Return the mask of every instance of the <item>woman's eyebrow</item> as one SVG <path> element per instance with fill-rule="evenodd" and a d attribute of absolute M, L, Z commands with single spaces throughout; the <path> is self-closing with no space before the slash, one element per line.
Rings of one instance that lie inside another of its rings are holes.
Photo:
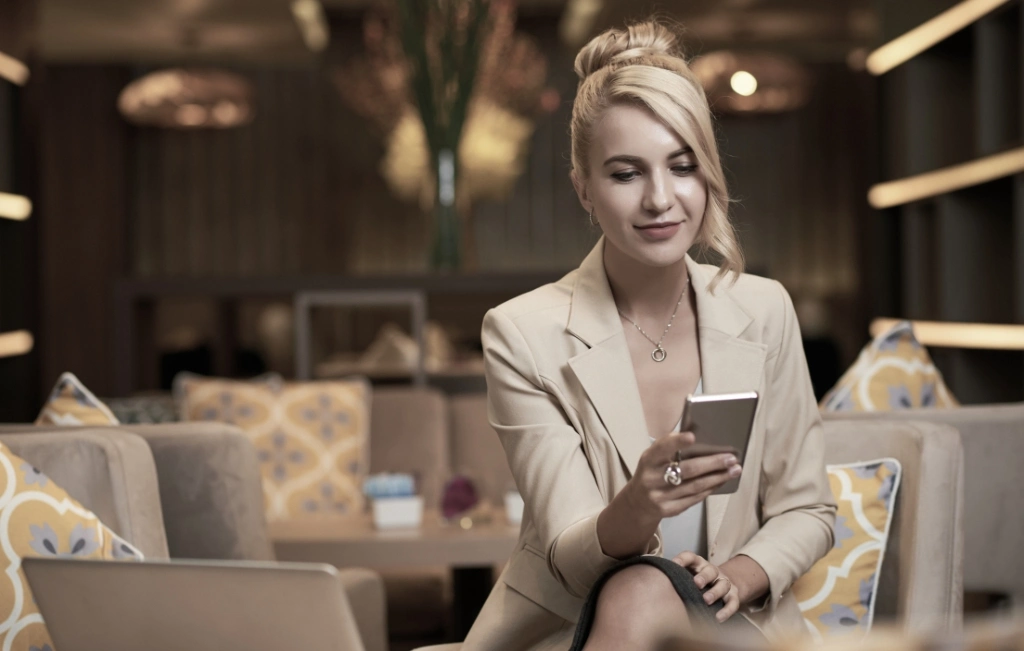
<path fill-rule="evenodd" d="M 693 152 L 692 147 L 686 146 L 669 155 L 668 158 L 669 160 L 688 154 L 692 154 Z"/>
<path fill-rule="evenodd" d="M 603 165 L 606 166 L 612 163 L 619 162 L 640 166 L 645 160 L 641 157 L 622 154 L 613 156 L 604 161 Z M 666 156 L 666 160 L 670 160 L 684 155 L 693 153 L 692 147 L 686 146 Z"/>

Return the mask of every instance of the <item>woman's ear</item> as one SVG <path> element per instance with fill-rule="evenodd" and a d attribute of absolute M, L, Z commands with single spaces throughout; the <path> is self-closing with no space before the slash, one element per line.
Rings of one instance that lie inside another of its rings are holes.
<path fill-rule="evenodd" d="M 570 178 L 579 200 L 584 210 L 589 214 L 593 211 L 593 205 L 588 196 L 588 182 L 579 175 L 576 169 L 570 170 Z"/>

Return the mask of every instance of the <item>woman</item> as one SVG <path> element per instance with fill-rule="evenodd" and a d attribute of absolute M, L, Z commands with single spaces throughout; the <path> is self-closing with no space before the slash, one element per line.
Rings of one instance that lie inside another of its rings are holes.
<path fill-rule="evenodd" d="M 489 311 L 482 325 L 491 423 L 498 433 L 526 505 L 519 543 L 462 648 L 468 651 L 571 648 L 603 649 L 648 648 L 664 635 L 687 630 L 695 621 L 750 622 L 769 638 L 803 627 L 789 586 L 831 548 L 835 508 L 825 474 L 822 430 L 790 297 L 777 282 L 742 274 L 743 260 L 727 211 L 729 203 L 706 98 L 699 82 L 678 53 L 674 34 L 659 24 L 645 23 L 601 34 L 582 49 L 575 62 L 580 81 L 572 119 L 572 180 L 583 207 L 604 235 L 576 272 Z M 678 431 L 684 399 L 690 393 L 725 393 L 753 390 L 762 395 L 743 468 L 727 454 L 674 462 L 695 437 Z M 687 254 L 694 245 L 713 251 L 723 260 L 719 268 L 695 263 Z M 711 497 L 717 486 L 740 475 L 737 493 Z"/>

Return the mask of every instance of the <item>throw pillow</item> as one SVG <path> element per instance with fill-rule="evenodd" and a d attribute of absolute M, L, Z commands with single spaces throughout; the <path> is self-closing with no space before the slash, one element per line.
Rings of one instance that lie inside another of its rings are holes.
<path fill-rule="evenodd" d="M 80 426 L 85 425 L 118 425 L 119 421 L 108 407 L 88 390 L 74 374 L 65 372 L 60 377 L 35 422 L 36 425 Z"/>
<path fill-rule="evenodd" d="M 946 386 L 940 372 L 934 365 L 927 351 L 916 339 L 911 323 L 904 321 L 877 337 L 864 348 L 854 364 L 825 396 L 820 404 L 821 410 L 829 412 L 855 411 L 862 412 L 887 411 L 925 407 L 949 408 L 959 405 Z"/>
<path fill-rule="evenodd" d="M 22 557 L 49 556 L 100 559 L 141 560 L 142 554 L 100 522 L 95 515 L 72 498 L 44 474 L 0 444 L 0 648 L 24 651 L 52 649 L 53 645 L 20 567 Z"/>
<path fill-rule="evenodd" d="M 871 629 L 881 566 L 888 540 L 902 469 L 897 460 L 889 458 L 827 467 L 830 485 L 838 506 L 833 549 L 791 587 L 810 633 L 818 639 L 839 633 L 865 634 Z"/>
<path fill-rule="evenodd" d="M 236 424 L 249 435 L 260 456 L 267 520 L 276 521 L 323 515 L 336 515 L 361 512 L 365 504 L 361 488 L 369 466 L 369 426 L 371 389 L 368 382 L 361 379 L 352 380 L 290 383 L 274 381 L 251 382 L 190 376 L 179 379 L 178 390 L 182 420 L 207 420 Z"/>

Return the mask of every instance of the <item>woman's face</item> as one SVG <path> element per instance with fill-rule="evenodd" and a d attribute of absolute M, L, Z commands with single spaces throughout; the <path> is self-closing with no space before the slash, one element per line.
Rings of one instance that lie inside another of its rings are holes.
<path fill-rule="evenodd" d="M 706 180 L 691 149 L 676 133 L 643 107 L 623 104 L 609 107 L 594 126 L 589 154 L 589 178 L 572 177 L 583 208 L 600 224 L 608 245 L 636 261 L 651 266 L 662 267 L 674 264 L 682 260 L 695 241 L 702 222 L 707 200 Z"/>

